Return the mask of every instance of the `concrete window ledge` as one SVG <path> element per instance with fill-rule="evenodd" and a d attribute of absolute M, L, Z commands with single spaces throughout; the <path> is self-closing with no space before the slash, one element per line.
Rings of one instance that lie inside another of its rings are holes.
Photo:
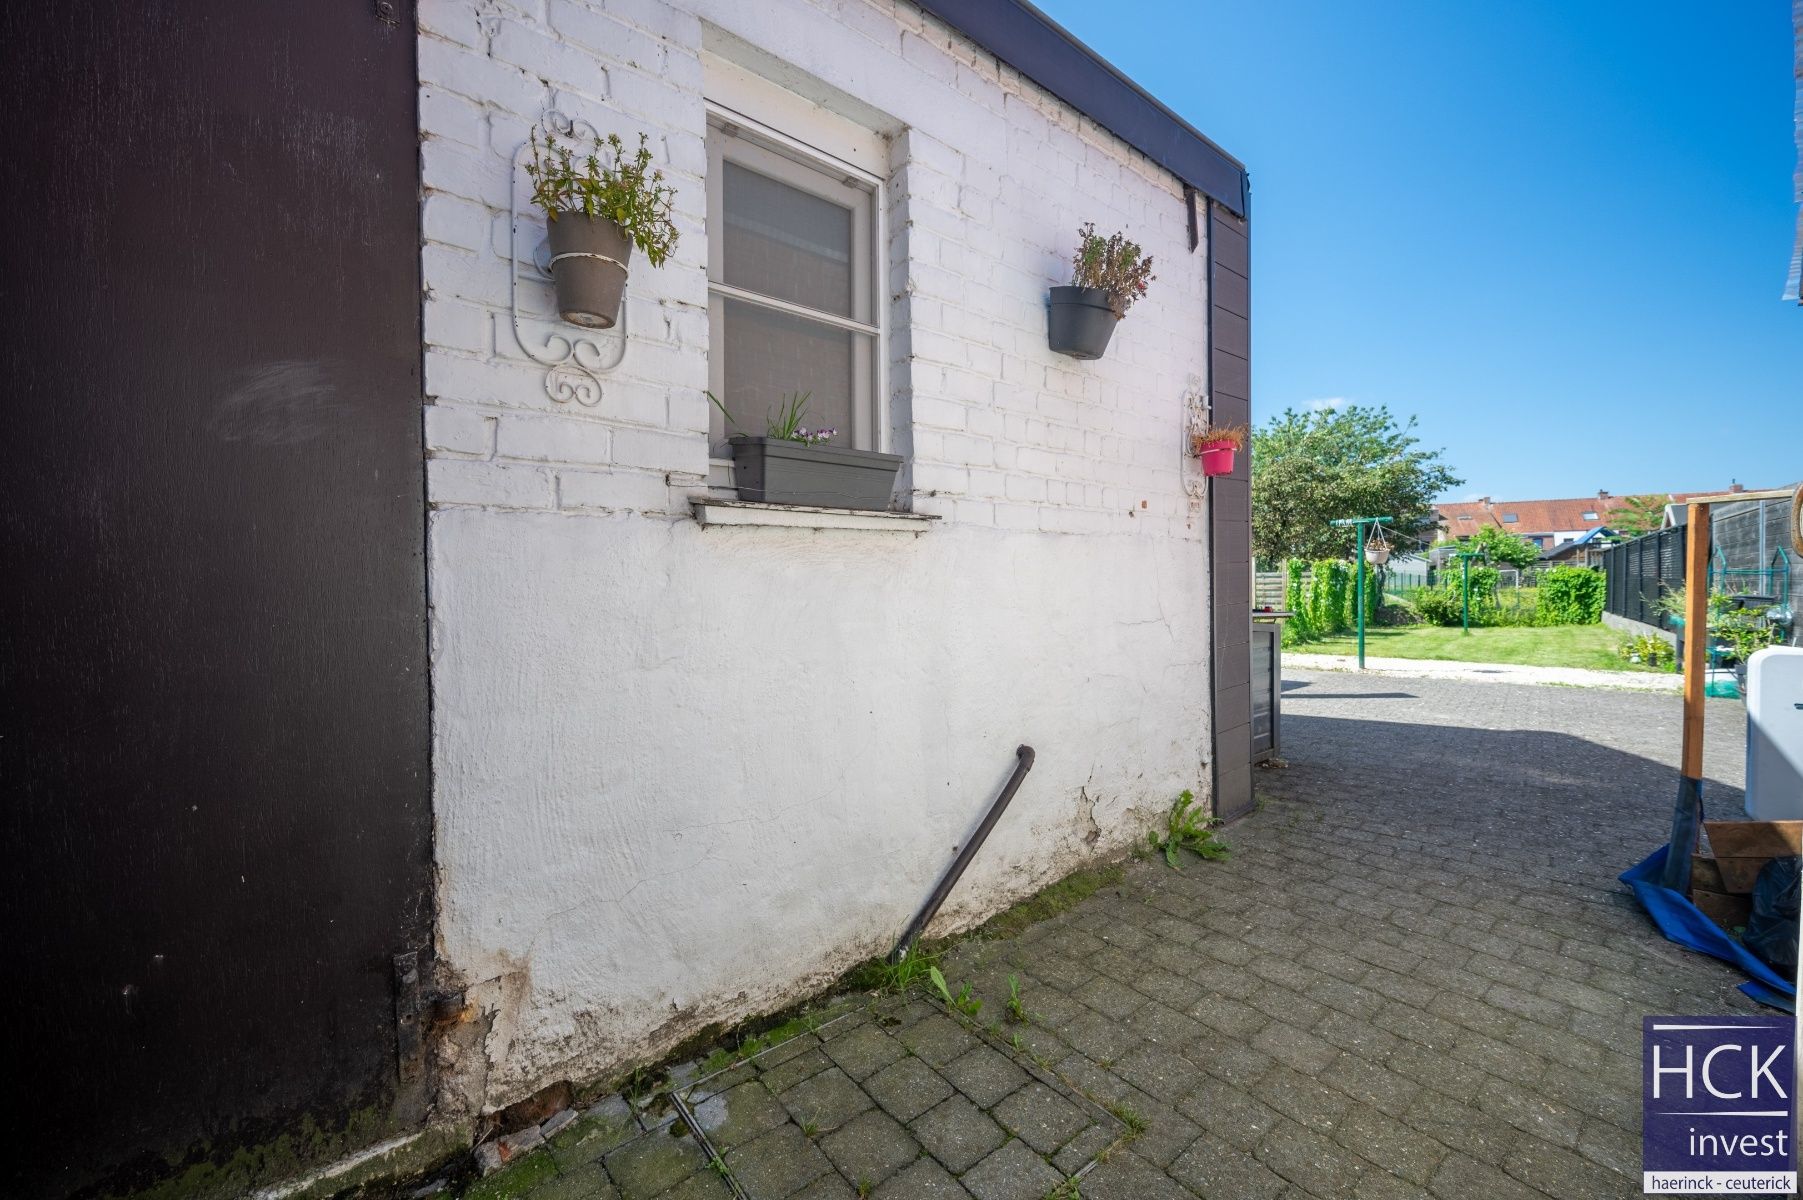
<path fill-rule="evenodd" d="M 718 499 L 696 499 L 691 503 L 695 519 L 703 526 L 767 526 L 791 528 L 868 530 L 913 534 L 923 533 L 939 520 L 939 516 L 901 512 L 816 507 Z"/>

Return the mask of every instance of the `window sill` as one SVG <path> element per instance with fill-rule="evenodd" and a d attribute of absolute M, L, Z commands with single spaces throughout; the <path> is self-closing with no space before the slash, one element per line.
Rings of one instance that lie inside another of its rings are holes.
<path fill-rule="evenodd" d="M 703 526 L 762 526 L 813 529 L 844 529 L 892 532 L 918 535 L 926 531 L 939 516 L 901 512 L 817 507 L 707 498 L 691 502 L 695 519 Z"/>

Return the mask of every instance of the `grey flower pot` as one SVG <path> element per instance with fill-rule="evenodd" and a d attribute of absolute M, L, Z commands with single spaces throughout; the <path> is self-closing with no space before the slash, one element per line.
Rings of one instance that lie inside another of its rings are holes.
<path fill-rule="evenodd" d="M 604 217 L 590 217 L 574 212 L 557 213 L 546 223 L 559 313 L 564 320 L 584 328 L 606 329 L 615 326 L 628 273 L 632 243 L 618 224 Z"/>
<path fill-rule="evenodd" d="M 1109 294 L 1106 289 L 1057 286 L 1050 289 L 1048 344 L 1053 351 L 1086 360 L 1101 359 L 1119 320 L 1109 305 Z"/>
<path fill-rule="evenodd" d="M 766 437 L 737 436 L 730 439 L 734 461 L 735 483 L 740 500 L 830 508 L 887 509 L 902 460 L 901 456 L 827 445 L 811 446 L 789 440 Z"/>

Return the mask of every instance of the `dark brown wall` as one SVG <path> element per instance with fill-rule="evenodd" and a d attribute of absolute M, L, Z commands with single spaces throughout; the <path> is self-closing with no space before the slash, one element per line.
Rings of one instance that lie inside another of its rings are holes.
<path fill-rule="evenodd" d="M 372 0 L 83 0 L 0 6 L 8 135 L 0 176 L 9 231 L 0 248 L 6 436 L 0 439 L 0 553 L 7 568 L 0 650 L 0 814 L 7 853 L 0 893 L 7 962 L 8 1128 L 25 1142 L 0 1166 L 0 1195 L 58 1196 L 107 1178 L 142 1182 L 188 1156 L 222 1156 L 310 1113 L 329 1131 L 354 1109 L 378 1125 L 396 1099 L 392 954 L 430 939 L 430 830 L 419 367 L 417 145 L 411 4 L 384 22 Z"/>
<path fill-rule="evenodd" d="M 1229 819 L 1250 810 L 1253 801 L 1251 775 L 1251 650 L 1250 453 L 1239 454 L 1232 474 L 1213 478 L 1208 511 L 1211 552 L 1213 611 L 1214 806 L 1216 815 Z M 1222 424 L 1250 423 L 1249 223 L 1211 200 L 1208 205 L 1210 332 L 1210 393 L 1213 421 Z"/>

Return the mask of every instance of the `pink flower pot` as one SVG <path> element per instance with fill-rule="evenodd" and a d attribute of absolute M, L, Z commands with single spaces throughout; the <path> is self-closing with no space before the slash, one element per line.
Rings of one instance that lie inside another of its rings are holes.
<path fill-rule="evenodd" d="M 1236 447 L 1230 442 L 1203 443 L 1198 449 L 1204 475 L 1215 476 L 1230 474 L 1233 470 L 1235 461 Z"/>

